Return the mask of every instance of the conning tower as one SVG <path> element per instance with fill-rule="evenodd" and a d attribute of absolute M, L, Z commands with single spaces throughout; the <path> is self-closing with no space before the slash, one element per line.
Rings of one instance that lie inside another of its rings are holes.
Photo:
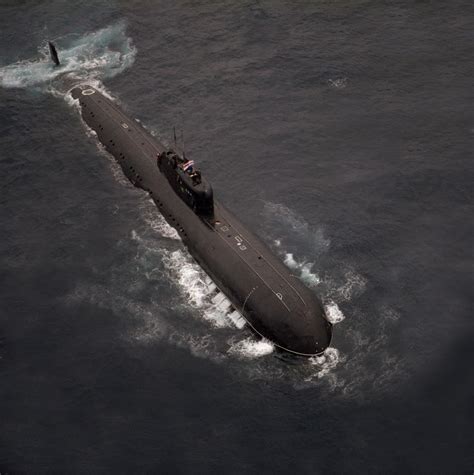
<path fill-rule="evenodd" d="M 178 195 L 196 214 L 208 217 L 214 215 L 214 208 L 213 191 L 211 186 L 202 176 L 200 171 L 195 168 L 193 160 L 189 160 L 177 154 L 172 148 L 163 152 L 158 155 L 157 163 L 160 170 Z"/>

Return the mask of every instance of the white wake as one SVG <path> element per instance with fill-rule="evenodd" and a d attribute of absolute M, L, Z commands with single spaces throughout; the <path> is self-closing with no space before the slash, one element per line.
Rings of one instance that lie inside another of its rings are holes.
<path fill-rule="evenodd" d="M 46 40 L 39 48 L 37 57 L 0 67 L 0 86 L 6 88 L 38 88 L 53 92 L 57 89 L 51 85 L 62 77 L 67 77 L 78 82 L 85 81 L 93 81 L 98 87 L 101 80 L 113 77 L 123 72 L 134 63 L 137 51 L 131 38 L 126 35 L 126 26 L 124 22 L 119 22 L 105 28 L 77 37 L 69 36 L 53 39 L 57 47 L 61 65 L 56 68 L 49 56 L 49 50 Z"/>

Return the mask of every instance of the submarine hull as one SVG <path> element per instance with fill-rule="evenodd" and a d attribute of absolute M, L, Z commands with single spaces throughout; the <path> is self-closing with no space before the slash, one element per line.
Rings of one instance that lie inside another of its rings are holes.
<path fill-rule="evenodd" d="M 270 340 L 279 348 L 300 355 L 314 355 L 322 352 L 330 343 L 332 327 L 325 317 L 324 309 L 316 295 L 295 276 L 289 270 L 256 235 L 251 232 L 228 210 L 218 201 L 214 199 L 214 213 L 209 216 L 199 216 L 179 197 L 157 165 L 157 156 L 167 149 L 135 120 L 129 118 L 115 104 L 93 87 L 82 85 L 72 88 L 72 96 L 79 101 L 82 117 L 89 127 L 95 131 L 99 140 L 116 159 L 131 182 L 149 193 L 158 208 L 169 224 L 175 228 L 192 255 L 256 333 Z"/>

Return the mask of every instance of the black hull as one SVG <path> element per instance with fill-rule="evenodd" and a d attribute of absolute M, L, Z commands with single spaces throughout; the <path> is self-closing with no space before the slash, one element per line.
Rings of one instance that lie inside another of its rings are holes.
<path fill-rule="evenodd" d="M 268 339 L 283 350 L 302 355 L 312 355 L 320 353 L 329 345 L 332 331 L 331 324 L 326 320 L 323 308 L 318 298 L 274 256 L 269 248 L 222 205 L 214 199 L 214 216 L 207 218 L 198 216 L 179 198 L 157 166 L 157 155 L 166 149 L 134 120 L 130 119 L 111 101 L 94 88 L 80 85 L 72 90 L 73 97 L 79 100 L 82 115 L 85 121 L 97 134 L 99 140 L 117 160 L 132 183 L 148 192 L 169 224 L 175 228 L 192 255 L 242 315 L 255 332 Z"/>

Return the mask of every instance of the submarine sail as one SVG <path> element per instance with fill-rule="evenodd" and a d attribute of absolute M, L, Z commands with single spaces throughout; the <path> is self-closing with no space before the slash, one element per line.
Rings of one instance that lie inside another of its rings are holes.
<path fill-rule="evenodd" d="M 170 184 L 176 192 L 197 214 L 204 215 L 213 215 L 213 193 L 212 188 L 208 182 L 202 176 L 200 171 L 195 168 L 193 160 L 187 160 L 183 157 L 181 157 L 171 149 L 158 155 L 157 163 L 160 170 L 168 180 Z"/>

